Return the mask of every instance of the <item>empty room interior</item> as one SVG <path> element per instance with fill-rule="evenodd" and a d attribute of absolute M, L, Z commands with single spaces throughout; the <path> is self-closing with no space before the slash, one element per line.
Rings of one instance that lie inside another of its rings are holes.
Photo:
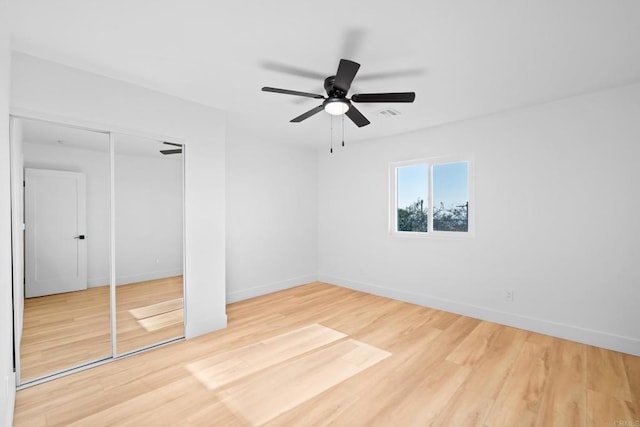
<path fill-rule="evenodd" d="M 13 426 L 305 426 L 328 425 L 353 426 L 640 426 L 640 1 L 620 0 L 512 2 L 364 1 L 201 2 L 0 0 L 0 425 Z"/>

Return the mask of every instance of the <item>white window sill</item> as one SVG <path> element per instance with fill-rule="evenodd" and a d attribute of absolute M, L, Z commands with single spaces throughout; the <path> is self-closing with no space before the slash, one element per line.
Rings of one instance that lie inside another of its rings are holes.
<path fill-rule="evenodd" d="M 475 233 L 471 231 L 465 232 L 446 232 L 442 231 L 420 232 L 405 232 L 391 231 L 389 236 L 396 238 L 424 239 L 439 239 L 462 240 L 475 238 Z"/>

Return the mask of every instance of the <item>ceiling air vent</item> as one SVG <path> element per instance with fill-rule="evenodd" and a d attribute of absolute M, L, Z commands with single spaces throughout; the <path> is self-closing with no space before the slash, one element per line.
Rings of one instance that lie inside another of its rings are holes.
<path fill-rule="evenodd" d="M 397 116 L 401 114 L 400 112 L 394 109 L 390 108 L 391 109 L 385 109 L 378 112 L 379 115 L 385 117 L 392 117 Z"/>

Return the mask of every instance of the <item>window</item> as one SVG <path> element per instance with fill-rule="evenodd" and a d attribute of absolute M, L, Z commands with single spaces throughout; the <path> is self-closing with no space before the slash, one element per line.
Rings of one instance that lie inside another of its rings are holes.
<path fill-rule="evenodd" d="M 398 235 L 426 236 L 430 235 L 451 236 L 470 235 L 473 230 L 471 191 L 471 165 L 470 156 L 462 158 L 449 158 L 424 159 L 406 162 L 392 163 L 390 173 L 391 183 L 390 220 L 392 233 Z"/>

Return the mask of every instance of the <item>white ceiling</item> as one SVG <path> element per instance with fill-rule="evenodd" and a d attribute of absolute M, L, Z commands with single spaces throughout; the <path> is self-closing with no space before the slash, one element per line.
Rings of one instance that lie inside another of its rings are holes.
<path fill-rule="evenodd" d="M 361 104 L 357 106 L 373 124 L 359 129 L 350 122 L 344 123 L 348 142 L 390 135 L 606 88 L 640 81 L 640 0 L 526 0 L 504 1 L 361 0 L 323 1 L 285 0 L 272 1 L 244 0 L 229 1 L 165 0 L 12 0 L 13 49 L 227 110 L 232 124 L 242 126 L 268 139 L 311 146 L 327 146 L 330 118 L 323 112 L 299 124 L 288 121 L 319 104 L 318 100 L 261 92 L 262 85 L 323 94 L 321 79 L 292 75 L 279 71 L 289 66 L 327 76 L 335 73 L 340 57 L 362 63 L 350 93 L 405 91 L 416 91 L 415 104 Z M 402 113 L 398 116 L 384 118 L 378 112 L 391 107 Z M 383 76 L 390 72 L 400 72 L 398 77 Z"/>

